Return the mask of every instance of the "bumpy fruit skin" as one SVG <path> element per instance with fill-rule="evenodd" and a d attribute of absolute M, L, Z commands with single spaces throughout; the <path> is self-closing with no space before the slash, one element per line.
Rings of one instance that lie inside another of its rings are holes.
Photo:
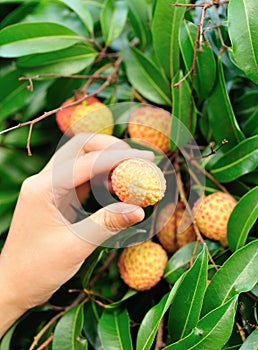
<path fill-rule="evenodd" d="M 166 181 L 162 172 L 154 163 L 138 158 L 130 158 L 118 164 L 113 171 L 111 175 L 111 182 L 113 190 L 120 200 L 127 203 L 138 205 L 142 207 L 145 207 L 156 204 L 164 195 L 166 187 Z"/>
<path fill-rule="evenodd" d="M 195 216 L 196 223 L 200 231 L 207 237 L 214 240 L 220 241 L 225 246 L 227 246 L 227 226 L 229 218 L 237 202 L 231 195 L 226 193 L 220 192 L 216 192 L 198 200 L 195 204 L 193 208 L 193 212 Z"/>
<path fill-rule="evenodd" d="M 146 241 L 146 242 L 133 246 L 125 248 L 119 258 L 118 265 L 121 277 L 128 286 L 136 290 L 140 291 L 149 290 L 159 282 L 163 276 L 164 270 L 168 260 L 167 254 L 163 248 L 158 244 L 151 241 Z"/>
<path fill-rule="evenodd" d="M 81 132 L 88 132 L 105 134 L 112 135 L 114 126 L 114 122 L 112 113 L 108 107 L 95 98 L 90 98 L 84 102 L 76 107 L 72 114 L 71 119 L 71 130 L 75 135 Z"/>
<path fill-rule="evenodd" d="M 176 207 L 175 203 L 171 203 L 167 204 L 164 208 L 162 208 L 157 218 L 156 226 L 157 232 L 157 237 L 160 242 L 165 249 L 170 253 L 174 252 L 183 246 L 195 240 L 196 237 L 191 218 L 184 208 L 183 203 L 179 202 Z"/>
<path fill-rule="evenodd" d="M 68 107 L 57 112 L 56 115 L 56 121 L 58 126 L 60 130 L 64 133 L 68 131 L 71 135 L 71 131 L 70 133 L 69 130 L 71 124 L 71 120 L 72 114 L 76 108 L 78 106 L 71 106 L 73 107 Z M 61 106 L 62 107 L 72 103 L 76 101 L 75 100 L 74 98 L 70 98 L 66 100 Z"/>
<path fill-rule="evenodd" d="M 96 97 L 92 96 L 86 100 L 77 105 L 65 108 L 61 110 L 56 113 L 56 121 L 61 131 L 68 134 L 68 136 L 72 136 L 81 132 L 90 132 L 101 133 L 105 134 L 112 135 L 113 131 L 114 123 L 112 114 L 108 107 L 102 103 Z M 73 97 L 66 100 L 61 106 L 65 106 L 76 101 L 76 98 Z M 79 99 L 83 96 L 78 96 Z"/>
<path fill-rule="evenodd" d="M 133 112 L 128 121 L 128 132 L 131 138 L 136 140 L 136 141 L 147 145 L 147 146 L 155 148 L 163 152 L 167 152 L 170 148 L 170 139 L 169 137 L 172 119 L 170 113 L 160 108 L 156 108 L 151 106 L 144 106 L 140 107 Z"/>

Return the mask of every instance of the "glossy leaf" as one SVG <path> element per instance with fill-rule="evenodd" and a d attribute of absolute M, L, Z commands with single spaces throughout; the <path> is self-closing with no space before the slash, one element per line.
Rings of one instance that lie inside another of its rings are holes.
<path fill-rule="evenodd" d="M 103 248 L 99 247 L 93 251 L 93 252 L 85 261 L 83 265 L 80 270 L 81 277 L 82 283 L 83 288 L 87 288 L 87 286 L 89 282 L 93 272 L 97 264 L 103 255 L 104 251 Z"/>
<path fill-rule="evenodd" d="M 182 276 L 175 284 L 169 293 L 166 294 L 160 301 L 160 302 L 150 309 L 145 316 L 141 324 L 137 335 L 136 350 L 150 350 L 154 341 L 160 322 L 163 317 L 167 311 L 171 304 L 181 283 Z"/>
<path fill-rule="evenodd" d="M 254 224 L 258 217 L 258 186 L 257 186 L 244 195 L 240 200 L 234 209 L 230 217 L 228 222 L 227 235 L 230 249 L 233 251 L 238 249 L 245 244 L 250 230 Z"/>
<path fill-rule="evenodd" d="M 258 38 L 257 25 L 258 9 L 256 0 L 231 0 L 228 7 L 229 34 L 232 44 L 233 52 L 235 61 L 251 80 L 258 84 Z"/>
<path fill-rule="evenodd" d="M 239 349 L 240 350 L 257 350 L 258 338 L 258 328 L 256 328 L 247 338 Z"/>
<path fill-rule="evenodd" d="M 53 23 L 36 22 L 38 23 L 20 23 L 9 26 L 3 29 L 0 33 L 0 56 L 5 57 L 17 57 L 37 53 L 56 51 L 73 45 L 81 40 L 77 33 L 62 25 Z"/>
<path fill-rule="evenodd" d="M 115 309 L 111 311 L 109 310 L 104 310 L 101 316 L 98 327 L 99 332 L 99 336 L 104 350 L 132 350 L 132 342 L 130 332 L 130 327 L 129 323 L 130 321 L 129 316 L 127 311 L 122 309 Z"/>
<path fill-rule="evenodd" d="M 140 42 L 140 46 L 144 49 L 150 43 L 151 39 L 150 23 L 149 6 L 150 6 L 147 1 L 130 0 L 126 0 L 127 4 L 129 10 L 128 15 L 130 21 L 133 29 Z"/>
<path fill-rule="evenodd" d="M 196 325 L 199 319 L 205 290 L 207 281 L 208 259 L 207 251 L 206 247 L 203 247 L 202 252 L 199 254 L 190 270 L 186 272 L 171 304 L 168 323 L 168 329 L 172 342 L 174 342 L 185 337 Z"/>
<path fill-rule="evenodd" d="M 182 70 L 175 77 L 172 84 L 172 99 L 173 103 L 172 114 L 173 115 L 171 128 L 170 135 L 170 139 L 171 143 L 170 146 L 171 150 L 184 146 L 190 139 L 192 134 L 194 134 L 196 126 L 197 116 L 195 104 L 192 96 L 189 84 L 187 80 L 185 80 L 176 88 L 173 86 L 175 82 L 179 81 L 183 76 Z M 185 129 L 182 124 L 183 123 L 186 128 Z M 178 124 L 178 120 L 181 122 Z"/>
<path fill-rule="evenodd" d="M 118 38 L 122 31 L 125 25 L 127 17 L 127 7 L 124 1 L 106 0 L 103 6 L 101 14 L 101 26 L 105 40 L 106 46 L 109 46 L 111 42 Z"/>
<path fill-rule="evenodd" d="M 119 300 L 110 304 L 105 305 L 106 310 L 107 309 L 111 309 L 116 308 L 120 306 L 121 306 L 122 303 L 136 294 L 137 294 L 137 291 L 136 290 L 128 289 L 128 290 L 124 296 Z"/>
<path fill-rule="evenodd" d="M 30 93 L 27 88 L 28 83 L 24 81 L 22 82 L 18 80 L 22 73 L 17 70 L 13 70 L 4 75 L 0 79 L 0 120 L 2 120 L 26 105 L 32 97 L 31 91 Z"/>
<path fill-rule="evenodd" d="M 234 147 L 224 155 L 217 160 L 213 165 L 210 171 L 213 176 L 220 182 L 229 182 L 238 178 L 243 175 L 249 173 L 257 168 L 258 164 L 258 134 L 241 142 L 238 145 Z"/>
<path fill-rule="evenodd" d="M 127 48 L 123 50 L 123 56 L 126 66 L 127 76 L 130 82 L 134 87 L 141 94 L 152 102 L 163 105 L 171 105 L 171 95 L 169 87 L 169 82 L 163 75 L 160 71 L 159 67 L 152 60 L 135 48 Z"/>
<path fill-rule="evenodd" d="M 220 144 L 223 139 L 227 139 L 229 142 L 227 145 L 223 146 L 223 151 L 225 152 L 240 142 L 245 138 L 236 120 L 226 88 L 226 84 L 223 71 L 222 62 L 220 57 L 218 57 L 218 73 L 217 82 L 211 95 L 208 99 L 208 115 L 210 124 L 213 131 L 213 135 L 216 142 Z"/>
<path fill-rule="evenodd" d="M 194 87 L 200 101 L 203 100 L 209 96 L 213 88 L 216 78 L 216 64 L 213 52 L 211 48 L 207 43 L 203 43 L 202 50 L 198 50 L 196 58 L 196 70 L 194 80 Z M 197 31 L 197 26 L 191 22 L 184 20 L 180 27 L 180 33 L 179 40 L 180 48 L 187 71 L 186 73 L 190 71 L 192 67 L 194 56 L 194 48 L 196 39 Z"/>
<path fill-rule="evenodd" d="M 230 336 L 234 323 L 234 319 L 236 311 L 237 301 L 237 297 L 234 297 L 228 301 L 228 302 L 213 310 L 205 316 L 198 322 L 196 326 L 188 336 L 182 339 L 175 343 L 164 348 L 164 350 L 181 350 L 185 349 L 190 350 L 207 350 L 222 349 L 223 346 L 227 341 Z"/>
<path fill-rule="evenodd" d="M 15 323 L 5 334 L 0 341 L 0 350 L 7 350 L 11 349 L 11 343 L 13 335 L 14 332 L 17 326 L 17 323 Z"/>
<path fill-rule="evenodd" d="M 83 331 L 88 341 L 92 346 L 94 349 L 98 349 L 98 350 L 102 349 L 102 348 L 98 332 L 98 325 L 100 317 L 99 318 L 99 313 L 98 309 L 100 309 L 100 307 L 93 301 L 89 300 L 84 306 L 84 314 L 86 317 L 84 318 L 84 322 Z"/>
<path fill-rule="evenodd" d="M 153 47 L 161 67 L 163 68 L 166 74 L 168 79 L 172 79 L 179 70 L 179 59 L 180 55 L 179 48 L 179 39 L 178 39 L 180 24 L 183 17 L 185 11 L 185 7 L 170 6 L 177 2 L 176 0 L 164 0 L 157 2 L 153 19 L 152 29 L 153 41 Z M 185 4 L 185 0 L 181 1 Z"/>
<path fill-rule="evenodd" d="M 80 304 L 67 311 L 58 322 L 54 332 L 53 345 L 53 350 L 87 350 L 87 343 L 86 339 L 81 339 L 81 332 L 83 325 L 83 304 Z"/>
<path fill-rule="evenodd" d="M 202 315 L 206 314 L 215 308 L 220 306 L 235 295 L 251 290 L 257 282 L 258 278 L 258 239 L 241 248 L 231 255 L 213 277 L 206 291 L 203 304 Z"/>
<path fill-rule="evenodd" d="M 246 121 L 244 125 L 243 124 L 243 129 L 244 133 L 248 136 L 253 136 L 258 134 L 258 106 L 256 109 Z"/>
<path fill-rule="evenodd" d="M 88 46 L 78 45 L 65 49 L 54 52 L 40 54 L 30 55 L 20 58 L 17 63 L 17 66 L 22 69 L 31 74 L 63 74 L 67 75 L 72 74 L 79 72 L 90 65 L 94 60 L 97 54 L 95 50 Z"/>
<path fill-rule="evenodd" d="M 79 17 L 86 27 L 90 33 L 93 33 L 93 20 L 90 12 L 88 8 L 87 2 L 86 2 L 83 0 L 57 0 L 65 4 L 73 10 Z"/>

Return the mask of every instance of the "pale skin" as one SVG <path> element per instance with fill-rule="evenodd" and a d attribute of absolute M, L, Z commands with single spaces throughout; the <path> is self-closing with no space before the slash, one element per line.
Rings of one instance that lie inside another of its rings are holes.
<path fill-rule="evenodd" d="M 22 186 L 8 235 L 0 257 L 0 336 L 2 336 L 15 321 L 29 309 L 36 306 L 47 302 L 54 292 L 77 272 L 86 258 L 90 255 L 99 244 L 120 231 L 144 219 L 144 210 L 137 206 L 120 202 L 112 204 L 102 209 L 80 222 L 81 227 L 94 237 L 97 237 L 96 244 L 80 238 L 72 231 L 74 224 L 68 225 L 57 208 L 56 199 L 60 202 L 75 187 L 79 199 L 82 200 L 89 191 L 89 180 L 93 176 L 109 172 L 115 164 L 124 159 L 137 157 L 153 161 L 154 157 L 153 152 L 132 149 L 124 142 L 114 137 L 105 135 L 79 134 L 69 141 L 57 151 L 55 161 L 53 156 L 41 172 L 25 180 Z M 101 152 L 107 152 L 103 160 L 96 165 L 96 161 Z M 73 179 L 65 169 L 73 164 Z M 53 186 L 53 168 L 55 172 L 55 182 Z M 77 157 L 75 162 L 74 155 L 77 151 Z"/>

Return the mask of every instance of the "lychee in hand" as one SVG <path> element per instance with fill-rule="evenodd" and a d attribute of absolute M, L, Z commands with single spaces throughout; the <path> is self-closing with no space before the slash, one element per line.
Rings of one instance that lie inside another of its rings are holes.
<path fill-rule="evenodd" d="M 118 164 L 114 169 L 111 175 L 111 182 L 113 190 L 120 200 L 127 203 L 138 205 L 142 207 L 145 207 L 156 204 L 164 195 L 166 187 L 166 180 L 160 168 L 153 163 L 149 161 L 138 158 L 130 158 Z"/>

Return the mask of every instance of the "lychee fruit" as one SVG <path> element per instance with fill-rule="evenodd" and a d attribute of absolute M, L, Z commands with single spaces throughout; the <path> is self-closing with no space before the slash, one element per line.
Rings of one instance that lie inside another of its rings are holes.
<path fill-rule="evenodd" d="M 119 163 L 112 172 L 111 177 L 111 182 L 112 188 L 120 200 L 127 203 L 138 205 L 142 207 L 145 207 L 156 204 L 164 195 L 166 187 L 166 181 L 162 172 L 158 166 L 149 161 L 138 158 L 130 158 Z"/>
<path fill-rule="evenodd" d="M 158 283 L 161 279 L 163 275 L 168 259 L 166 251 L 162 248 L 160 244 L 148 240 L 148 241 L 132 246 L 124 248 L 119 258 L 118 265 L 119 270 L 121 277 L 128 286 L 136 290 L 140 291 L 149 290 Z"/>
<path fill-rule="evenodd" d="M 195 240 L 196 236 L 190 215 L 185 211 L 183 203 L 179 202 L 177 205 L 174 203 L 170 203 L 163 207 L 158 215 L 156 223 L 157 237 L 159 241 L 166 250 L 170 253 L 174 252 L 183 246 Z"/>
<path fill-rule="evenodd" d="M 105 134 L 112 135 L 114 126 L 114 122 L 112 113 L 110 109 L 106 105 L 102 103 L 97 99 L 90 98 L 81 104 L 76 107 L 72 114 L 71 119 L 71 130 L 75 135 L 81 132 L 88 132 Z"/>
<path fill-rule="evenodd" d="M 193 210 L 195 217 L 196 223 L 199 229 L 206 237 L 214 240 L 221 241 L 222 245 L 227 246 L 227 226 L 229 218 L 237 202 L 230 194 L 221 192 L 216 192 L 203 198 L 198 199 L 194 205 Z"/>
<path fill-rule="evenodd" d="M 86 100 L 82 102 L 77 105 L 69 107 L 62 109 L 56 113 L 56 121 L 60 129 L 63 133 L 67 133 L 70 137 L 81 132 L 85 132 L 102 133 L 112 135 L 113 132 L 114 122 L 112 113 L 108 107 L 95 97 L 91 96 Z M 64 102 L 61 107 L 65 106 L 76 101 L 76 97 L 71 97 Z M 81 94 L 78 98 L 82 98 Z"/>
<path fill-rule="evenodd" d="M 172 120 L 171 116 L 169 112 L 163 109 L 150 106 L 144 106 L 136 109 L 131 115 L 128 121 L 128 131 L 130 138 L 137 142 L 141 143 L 165 153 L 170 149 L 170 131 Z"/>
<path fill-rule="evenodd" d="M 68 107 L 64 109 L 59 110 L 56 114 L 56 121 L 59 128 L 63 133 L 67 132 L 70 128 L 71 122 L 71 118 L 72 114 L 76 108 L 77 107 L 76 105 L 74 106 Z M 64 102 L 62 103 L 61 107 L 63 107 L 72 103 L 75 102 L 75 98 L 69 98 Z"/>

